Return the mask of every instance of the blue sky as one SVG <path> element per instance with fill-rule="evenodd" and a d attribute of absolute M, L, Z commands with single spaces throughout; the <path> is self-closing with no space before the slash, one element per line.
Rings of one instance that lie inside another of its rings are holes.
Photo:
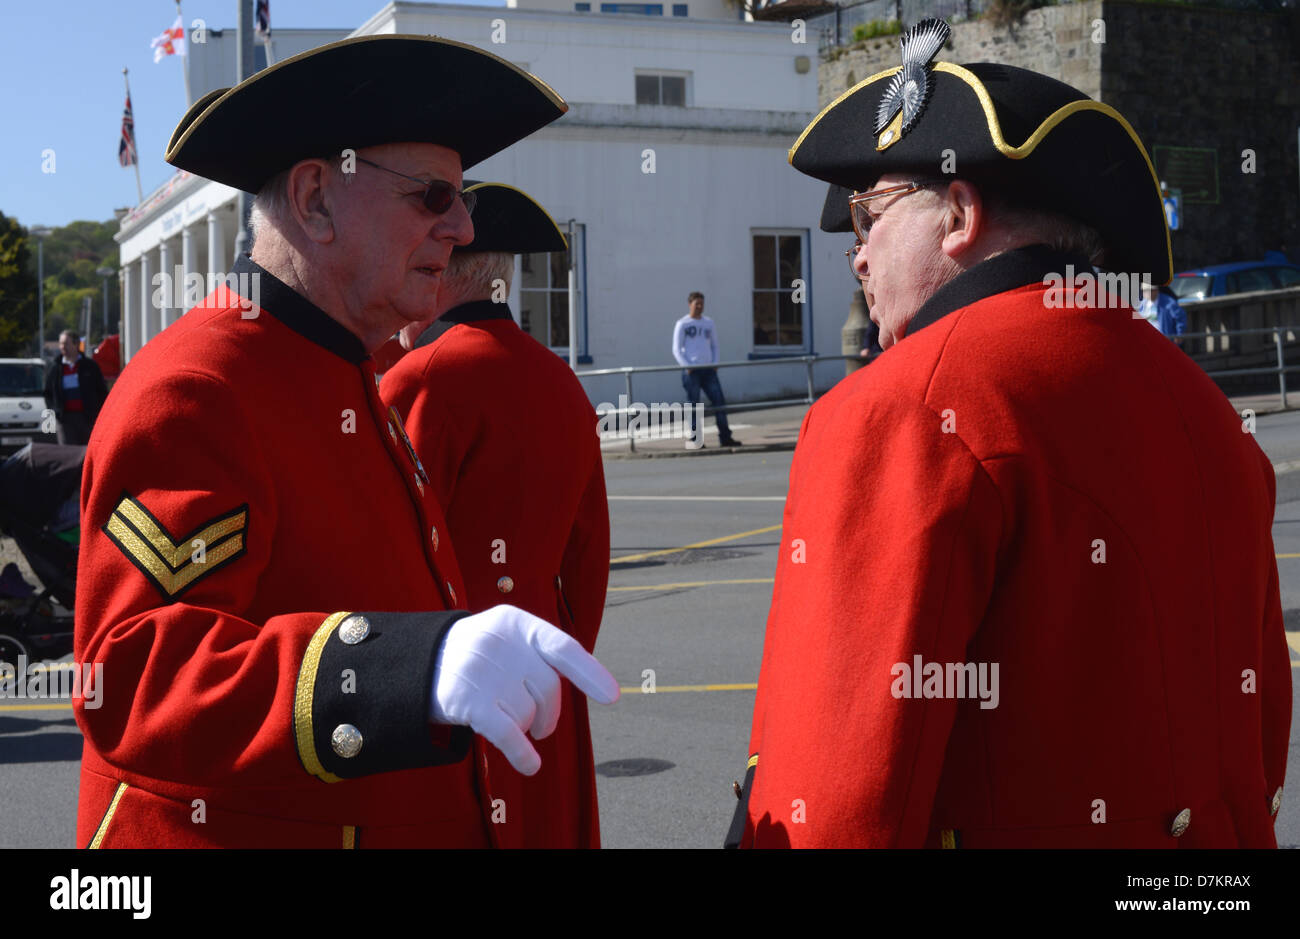
<path fill-rule="evenodd" d="M 78 219 L 110 220 L 115 208 L 137 203 L 134 169 L 118 165 L 117 151 L 125 92 L 121 70 L 128 67 L 142 186 L 146 195 L 175 172 L 161 158 L 172 130 L 187 108 L 179 57 L 169 57 L 154 65 L 150 42 L 175 22 L 175 0 L 0 0 L 0 115 L 4 132 L 0 155 L 0 211 L 29 227 L 35 224 L 58 226 Z M 387 4 L 385 0 L 271 0 L 272 28 L 355 28 Z M 183 0 L 185 23 L 201 17 L 210 28 L 235 28 L 237 0 Z M 42 172 L 43 150 L 54 149 L 54 173 Z M 503 0 L 456 0 L 485 6 L 505 6 Z"/>

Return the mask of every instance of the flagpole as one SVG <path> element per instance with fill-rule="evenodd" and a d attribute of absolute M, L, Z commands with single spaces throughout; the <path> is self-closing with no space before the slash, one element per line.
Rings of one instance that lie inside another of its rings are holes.
<path fill-rule="evenodd" d="M 176 0 L 177 14 L 181 24 L 182 36 L 184 40 L 184 53 L 182 56 L 182 67 L 185 89 L 187 110 L 193 102 L 190 87 L 190 81 L 188 71 L 188 48 L 189 44 L 188 39 L 185 35 L 185 25 L 181 8 L 181 0 Z"/>
<path fill-rule="evenodd" d="M 132 112 L 132 146 L 135 151 L 133 163 L 137 184 L 138 200 L 137 205 L 143 204 L 143 198 L 142 187 L 139 168 L 138 149 L 135 145 L 135 140 L 137 137 L 134 130 L 134 118 Z M 128 100 L 130 99 L 128 70 L 125 66 L 122 70 L 126 89 L 126 95 Z"/>

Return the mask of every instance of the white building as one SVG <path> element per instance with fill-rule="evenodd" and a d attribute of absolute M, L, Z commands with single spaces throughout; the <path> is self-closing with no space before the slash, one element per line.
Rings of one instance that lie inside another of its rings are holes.
<path fill-rule="evenodd" d="M 530 193 L 563 225 L 573 222 L 579 293 L 579 344 L 584 368 L 671 364 L 671 330 L 693 289 L 706 294 L 706 311 L 717 322 L 723 361 L 812 352 L 836 354 L 853 286 L 844 256 L 850 238 L 823 234 L 816 228 L 826 187 L 788 167 L 787 150 L 817 109 L 816 48 L 796 42 L 787 24 L 742 22 L 724 0 L 692 0 L 687 4 L 616 4 L 648 13 L 579 12 L 559 0 L 524 0 L 553 9 L 391 2 L 351 34 L 432 34 L 471 43 L 520 65 L 549 83 L 571 106 L 565 117 L 466 173 L 472 179 L 506 182 Z M 181 173 L 123 220 L 119 239 L 124 273 L 124 345 L 128 356 L 184 311 L 155 304 L 146 286 L 160 269 L 223 273 L 232 261 L 235 190 Z M 534 336 L 566 355 L 569 341 L 565 257 L 523 257 L 512 288 L 511 308 Z M 724 370 L 723 387 L 732 399 L 804 389 L 802 367 Z M 643 401 L 681 399 L 680 376 L 672 372 L 637 377 L 634 396 Z M 592 401 L 617 400 L 623 379 L 588 379 Z M 842 364 L 820 366 L 817 385 L 824 387 L 843 374 Z"/>

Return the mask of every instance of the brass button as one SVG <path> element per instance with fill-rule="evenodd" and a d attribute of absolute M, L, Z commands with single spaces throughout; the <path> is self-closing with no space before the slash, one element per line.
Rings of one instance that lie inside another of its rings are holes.
<path fill-rule="evenodd" d="M 433 550 L 436 551 L 439 546 L 439 534 L 435 525 L 431 529 L 431 541 Z"/>
<path fill-rule="evenodd" d="M 450 582 L 451 581 L 446 581 L 446 586 L 452 603 L 455 604 L 457 601 L 456 593 Z"/>
<path fill-rule="evenodd" d="M 497 588 L 501 593 L 506 594 L 510 593 L 514 588 L 514 582 L 512 578 L 508 576 L 503 576 L 497 580 Z"/>
<path fill-rule="evenodd" d="M 1270 804 L 1270 815 L 1275 818 L 1280 808 L 1282 800 L 1282 789 L 1280 786 L 1272 797 Z"/>
<path fill-rule="evenodd" d="M 366 638 L 370 631 L 370 623 L 364 616 L 354 615 L 345 619 L 339 628 L 339 637 L 345 644 L 356 645 Z"/>
<path fill-rule="evenodd" d="M 1179 837 L 1183 835 L 1190 825 L 1190 819 L 1191 815 L 1190 810 L 1185 808 L 1176 815 L 1170 830 L 1170 834 L 1174 837 Z"/>
<path fill-rule="evenodd" d="M 423 482 L 418 475 L 415 475 L 414 478 L 416 484 L 419 492 L 421 496 L 424 496 L 425 486 Z"/>
<path fill-rule="evenodd" d="M 350 724 L 340 724 L 334 730 L 331 737 L 332 748 L 337 755 L 344 758 L 351 758 L 356 756 L 362 748 L 363 738 L 358 728 Z"/>
<path fill-rule="evenodd" d="M 388 423 L 388 431 L 392 440 L 393 440 L 394 444 L 398 443 L 398 435 L 394 423 L 390 420 Z"/>

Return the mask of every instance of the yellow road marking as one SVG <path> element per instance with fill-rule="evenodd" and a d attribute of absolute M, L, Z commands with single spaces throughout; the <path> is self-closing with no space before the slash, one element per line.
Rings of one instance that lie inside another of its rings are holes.
<path fill-rule="evenodd" d="M 33 705 L 0 705 L 0 712 L 17 711 L 50 710 L 71 709 L 71 701 L 65 701 L 65 703 L 39 704 Z"/>
<path fill-rule="evenodd" d="M 1300 631 L 1289 631 L 1285 633 L 1287 642 L 1296 653 L 1300 655 Z M 1300 661 L 1291 661 L 1292 668 L 1300 668 Z"/>
<path fill-rule="evenodd" d="M 620 586 L 607 588 L 609 592 L 620 591 L 641 591 L 666 590 L 716 585 L 739 584 L 774 584 L 774 578 L 758 578 L 756 579 L 741 579 L 685 582 L 653 585 L 635 586 Z"/>
<path fill-rule="evenodd" d="M 641 686 L 624 687 L 620 688 L 621 693 L 634 694 L 643 694 L 681 692 L 719 691 L 732 690 L 756 690 L 757 683 L 742 683 L 740 684 L 716 684 L 665 686 L 657 686 L 654 692 L 643 691 Z"/>
<path fill-rule="evenodd" d="M 1289 559 L 1300 558 L 1300 553 L 1287 553 L 1283 554 L 1275 554 L 1275 559 Z"/>
<path fill-rule="evenodd" d="M 611 565 L 649 558 L 704 547 L 751 536 L 780 530 L 782 525 L 774 525 L 686 545 L 676 548 L 662 549 L 614 558 L 610 560 Z"/>

